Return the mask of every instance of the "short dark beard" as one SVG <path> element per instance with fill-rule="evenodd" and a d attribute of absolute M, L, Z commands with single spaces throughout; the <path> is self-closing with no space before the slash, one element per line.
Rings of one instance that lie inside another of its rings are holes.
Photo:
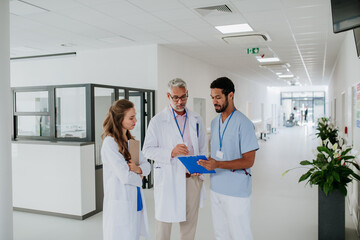
<path fill-rule="evenodd" d="M 221 108 L 217 110 L 216 109 L 214 110 L 218 113 L 221 113 L 225 111 L 227 108 L 229 104 L 228 99 L 228 94 L 226 97 L 226 101 L 222 107 L 221 105 Z"/>

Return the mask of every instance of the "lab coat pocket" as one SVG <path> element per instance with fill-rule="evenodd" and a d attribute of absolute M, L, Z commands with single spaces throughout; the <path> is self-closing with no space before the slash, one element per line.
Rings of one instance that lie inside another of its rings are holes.
<path fill-rule="evenodd" d="M 162 166 L 156 166 L 154 169 L 154 185 L 156 186 L 160 186 L 164 184 L 164 175 L 163 177 L 164 173 L 163 172 L 164 170 Z"/>
<path fill-rule="evenodd" d="M 111 200 L 110 204 L 111 206 L 112 224 L 114 226 L 120 226 L 125 225 L 129 223 L 130 215 L 130 207 L 131 209 L 130 203 L 129 201 L 119 200 Z"/>

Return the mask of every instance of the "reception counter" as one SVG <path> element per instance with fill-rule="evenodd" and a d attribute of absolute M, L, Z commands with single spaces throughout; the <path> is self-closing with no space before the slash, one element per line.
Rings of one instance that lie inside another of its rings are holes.
<path fill-rule="evenodd" d="M 96 191 L 95 172 L 94 143 L 63 142 L 23 141 L 12 141 L 12 164 L 13 194 L 13 206 L 15 210 L 46 214 L 78 219 L 84 219 L 90 216 L 96 212 Z"/>

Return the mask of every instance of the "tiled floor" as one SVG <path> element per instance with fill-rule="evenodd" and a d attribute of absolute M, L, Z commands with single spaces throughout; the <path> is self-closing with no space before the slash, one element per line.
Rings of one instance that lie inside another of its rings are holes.
<path fill-rule="evenodd" d="M 253 181 L 252 212 L 252 227 L 255 240 L 317 240 L 317 188 L 306 186 L 302 183 L 298 184 L 298 178 L 306 170 L 302 169 L 294 170 L 282 177 L 282 173 L 286 170 L 298 166 L 299 161 L 312 158 L 312 149 L 317 145 L 312 126 L 301 126 L 303 127 L 284 128 L 280 129 L 279 133 L 271 135 L 268 141 L 260 143 L 260 149 L 257 153 L 255 164 L 252 171 Z M 14 240 L 102 240 L 102 213 L 82 221 L 18 212 L 14 212 Z M 204 207 L 200 211 L 196 240 L 214 240 L 212 228 L 209 197 Z M 155 231 L 153 190 L 145 190 L 146 200 L 148 210 L 150 233 L 151 239 L 155 239 Z M 358 239 L 355 226 L 346 207 L 346 240 L 353 240 Z M 173 227 L 171 239 L 175 240 L 179 239 L 179 229 L 178 224 Z M 207 179 L 206 185 L 210 184 Z"/>

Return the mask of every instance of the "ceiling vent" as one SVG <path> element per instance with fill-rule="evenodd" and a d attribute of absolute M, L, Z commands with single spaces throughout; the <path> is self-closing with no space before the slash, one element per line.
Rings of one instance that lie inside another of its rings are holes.
<path fill-rule="evenodd" d="M 220 5 L 205 7 L 197 8 L 195 9 L 199 14 L 203 16 L 212 15 L 219 15 L 228 14 L 233 12 L 228 5 L 224 4 L 225 5 Z"/>
<path fill-rule="evenodd" d="M 235 44 L 242 45 L 258 43 L 262 43 L 266 42 L 270 40 L 268 36 L 264 34 L 258 33 L 251 33 L 249 34 L 245 34 L 228 36 L 222 37 L 222 40 L 229 44 Z"/>

